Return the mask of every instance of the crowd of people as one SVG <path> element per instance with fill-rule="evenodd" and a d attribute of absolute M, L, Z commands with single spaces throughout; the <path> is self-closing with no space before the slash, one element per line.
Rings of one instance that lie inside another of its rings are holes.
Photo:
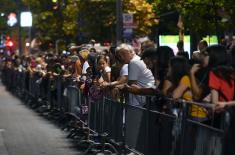
<path fill-rule="evenodd" d="M 53 78 L 57 76 L 61 76 L 65 78 L 72 78 L 76 81 L 79 88 L 93 99 L 99 99 L 102 95 L 106 95 L 117 101 L 121 101 L 123 92 L 130 92 L 128 103 L 135 106 L 145 106 L 146 102 L 145 95 L 157 95 L 161 94 L 170 98 L 203 103 L 210 103 L 215 105 L 215 112 L 219 113 L 226 107 L 235 105 L 234 97 L 235 83 L 235 47 L 231 46 L 229 49 L 221 44 L 209 46 L 205 40 L 198 42 L 198 51 L 194 52 L 190 60 L 189 55 L 183 48 L 183 42 L 178 42 L 177 46 L 179 50 L 176 56 L 170 47 L 166 46 L 161 46 L 157 47 L 153 42 L 149 41 L 143 43 L 141 49 L 136 49 L 130 44 L 123 43 L 115 47 L 105 48 L 99 51 L 92 46 L 70 46 L 69 52 L 64 52 L 60 54 L 45 53 L 34 56 L 1 55 L 1 63 L 2 69 L 9 68 L 21 71 L 26 71 L 31 75 L 36 73 L 43 77 L 48 77 Z M 204 107 L 197 105 L 192 105 L 190 110 L 191 119 L 203 122 L 209 120 L 209 112 Z"/>

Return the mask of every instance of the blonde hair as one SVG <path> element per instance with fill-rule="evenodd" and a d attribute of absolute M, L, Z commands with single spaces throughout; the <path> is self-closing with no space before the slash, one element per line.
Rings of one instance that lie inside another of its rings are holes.
<path fill-rule="evenodd" d="M 37 64 L 38 62 L 38 64 L 42 62 L 42 58 L 41 57 L 37 57 L 35 60 Z"/>
<path fill-rule="evenodd" d="M 88 58 L 89 52 L 90 54 L 89 50 L 85 49 L 83 51 L 82 49 L 79 53 L 80 56 L 85 60 L 89 59 Z"/>

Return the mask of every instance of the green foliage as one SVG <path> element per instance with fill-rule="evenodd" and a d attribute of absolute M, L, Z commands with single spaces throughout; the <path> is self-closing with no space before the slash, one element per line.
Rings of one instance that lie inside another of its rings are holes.
<path fill-rule="evenodd" d="M 102 41 L 108 40 L 112 40 L 115 38 L 113 34 L 115 33 L 115 13 L 116 15 L 115 8 L 115 1 L 106 1 L 102 0 L 98 1 L 94 1 L 80 1 L 79 6 L 79 21 L 80 25 L 79 30 L 85 35 L 87 39 L 93 38 Z"/>
<path fill-rule="evenodd" d="M 1 12 L 7 13 L 12 12 L 16 12 L 17 10 L 17 6 L 16 1 L 12 0 L 11 1 L 7 0 L 1 0 L 0 11 Z"/>
<path fill-rule="evenodd" d="M 67 0 L 67 5 L 64 4 L 63 1 L 58 1 L 58 3 L 54 3 L 50 0 L 23 0 L 25 5 L 28 5 L 33 13 L 33 23 L 35 31 L 40 33 L 42 40 L 46 40 L 47 41 L 49 40 L 54 41 L 58 39 L 74 40 L 76 36 L 77 18 L 78 11 L 77 6 L 77 2 L 74 2 L 74 0 Z"/>
<path fill-rule="evenodd" d="M 235 2 L 232 0 L 203 0 L 205 1 L 199 0 L 179 0 L 175 1 L 171 0 L 156 0 L 154 1 L 155 7 L 155 9 L 158 15 L 163 14 L 170 11 L 176 11 L 181 15 L 182 15 L 184 23 L 184 27 L 186 31 L 190 31 L 198 34 L 201 36 L 208 34 L 214 34 L 228 30 L 232 28 L 235 22 L 234 11 Z M 223 14 L 227 14 L 226 15 L 229 20 L 226 22 L 222 22 L 221 18 L 223 18 Z M 218 13 L 222 12 L 224 13 Z"/>
<path fill-rule="evenodd" d="M 58 0 L 59 8 L 54 9 L 52 1 L 44 0 L 23 0 L 26 5 L 30 6 L 33 12 L 34 16 L 34 26 L 36 30 L 41 32 L 42 36 L 49 37 L 53 40 L 60 38 L 66 38 L 70 40 L 75 40 L 79 32 L 83 35 L 82 38 L 89 39 L 93 38 L 102 41 L 115 39 L 116 25 L 116 0 L 76 0 L 67 0 L 65 5 L 62 0 Z M 146 35 L 152 32 L 150 28 L 156 24 L 155 17 L 151 4 L 144 0 L 126 0 L 123 2 L 124 6 L 124 12 L 128 12 L 134 14 L 135 21 L 138 26 L 136 30 L 136 34 L 141 35 Z"/>
<path fill-rule="evenodd" d="M 64 21 L 63 19 L 62 29 L 65 35 L 71 37 L 69 38 L 73 38 L 77 33 L 78 27 L 77 18 L 78 20 L 78 6 L 77 6 L 78 4 L 73 2 L 72 0 L 68 1 L 67 0 L 67 4 L 63 10 L 62 8 L 62 14 L 64 18 L 63 17 Z M 61 20 L 60 22 L 62 22 Z"/>
<path fill-rule="evenodd" d="M 36 32 L 40 32 L 41 36 L 46 39 L 53 40 L 61 39 L 62 38 L 71 41 L 75 40 L 80 32 L 86 39 L 94 38 L 98 40 L 114 40 L 116 28 L 116 0 L 58 0 L 57 3 L 58 7 L 53 7 L 56 5 L 50 0 L 22 0 L 22 6 L 25 8 L 30 8 L 33 13 L 33 27 Z M 124 10 L 125 13 L 133 13 L 135 22 L 137 26 L 134 32 L 138 35 L 147 35 L 151 33 L 151 28 L 158 24 L 156 18 L 166 13 L 172 12 L 177 12 L 183 17 L 184 27 L 186 32 L 190 31 L 202 36 L 206 34 L 213 34 L 220 32 L 228 31 L 234 28 L 235 20 L 235 0 L 153 0 L 123 0 Z M 21 2 L 18 0 L 1 0 L 0 12 L 8 13 L 11 12 L 16 12 L 20 6 L 15 2 Z M 177 23 L 170 19 L 159 17 L 162 24 L 172 32 L 178 32 Z M 9 28 L 6 24 L 6 16 L 4 17 L 0 17 L 0 31 L 5 32 L 10 31 L 14 28 Z M 227 20 L 221 20 L 222 18 Z"/>
<path fill-rule="evenodd" d="M 133 14 L 134 18 L 134 22 L 137 26 L 137 28 L 135 31 L 136 34 L 140 36 L 145 36 L 150 34 L 151 32 L 151 27 L 152 27 L 158 24 L 158 20 L 156 20 L 156 18 L 155 13 L 153 9 L 153 5 L 149 3 L 145 0 L 124 0 L 124 12 L 131 13 Z"/>

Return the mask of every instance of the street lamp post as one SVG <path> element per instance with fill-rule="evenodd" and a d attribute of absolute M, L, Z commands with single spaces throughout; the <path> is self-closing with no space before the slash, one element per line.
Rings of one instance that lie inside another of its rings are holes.
<path fill-rule="evenodd" d="M 21 4 L 20 0 L 18 0 L 16 1 L 18 6 L 17 13 L 18 27 L 18 45 L 19 55 L 22 55 L 22 46 L 21 42 L 22 42 L 21 32 L 21 28 L 20 24 L 21 18 L 20 14 L 21 12 Z"/>
<path fill-rule="evenodd" d="M 117 45 L 121 43 L 122 41 L 122 36 L 123 30 L 122 26 L 123 28 L 122 13 L 122 9 L 123 7 L 122 0 L 116 0 L 116 16 L 117 20 L 116 23 L 117 21 L 116 28 L 116 43 Z"/>

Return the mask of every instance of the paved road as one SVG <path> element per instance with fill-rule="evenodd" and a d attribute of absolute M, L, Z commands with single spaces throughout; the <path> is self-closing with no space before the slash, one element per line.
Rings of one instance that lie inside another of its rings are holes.
<path fill-rule="evenodd" d="M 65 133 L 64 133 L 54 125 L 48 121 L 43 118 L 39 116 L 35 112 L 28 108 L 16 98 L 6 91 L 4 87 L 0 83 L 0 155 L 76 155 L 80 154 L 74 149 L 73 149 L 72 145 L 65 137 Z"/>

